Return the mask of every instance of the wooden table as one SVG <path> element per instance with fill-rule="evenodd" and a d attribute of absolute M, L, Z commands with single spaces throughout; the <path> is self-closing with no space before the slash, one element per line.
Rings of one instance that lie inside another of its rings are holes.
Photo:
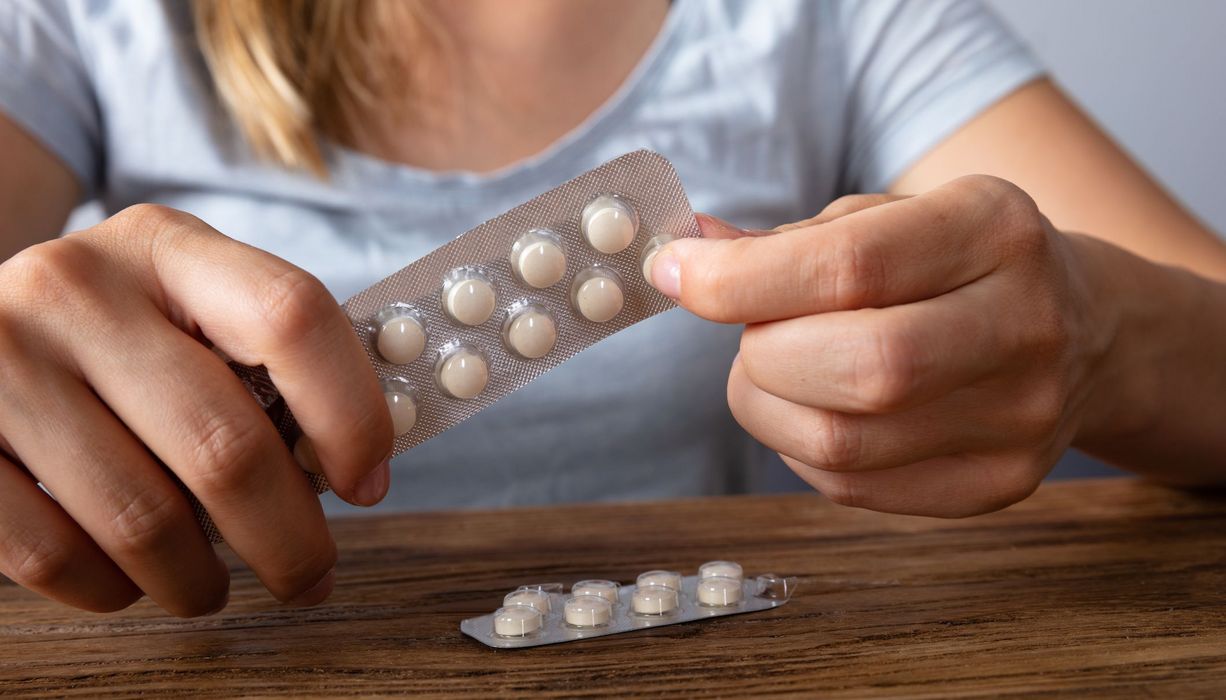
<path fill-rule="evenodd" d="M 0 586 L 0 694 L 62 695 L 147 694 L 158 696 L 449 694 L 491 697 L 520 693 L 543 697 L 597 695 L 735 696 L 792 695 L 937 697 L 1049 693 L 1078 696 L 1154 694 L 1165 697 L 1226 695 L 1226 496 L 1188 494 L 1128 480 L 1047 484 L 1031 500 L 1000 513 L 958 522 L 898 517 L 836 507 L 813 494 L 655 503 L 412 515 L 336 521 L 334 529 L 342 552 L 337 590 L 330 602 L 312 610 L 281 609 L 237 563 L 232 604 L 219 616 L 189 621 L 165 617 L 146 602 L 109 617 L 80 613 L 46 602 L 10 584 Z M 641 570 L 666 567 L 690 571 L 714 557 L 738 560 L 750 571 L 800 575 L 799 595 L 779 609 L 530 650 L 491 650 L 460 634 L 459 620 L 493 610 L 505 592 L 522 583 L 601 577 L 630 581 Z"/>

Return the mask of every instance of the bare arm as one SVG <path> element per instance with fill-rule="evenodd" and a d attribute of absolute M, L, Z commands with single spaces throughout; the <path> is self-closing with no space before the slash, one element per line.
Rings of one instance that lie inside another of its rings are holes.
<path fill-rule="evenodd" d="M 966 174 L 985 174 L 1007 179 L 1028 193 L 1058 230 L 1085 233 L 1157 262 L 1182 266 L 1210 278 L 1226 280 L 1226 244 L 1180 205 L 1056 87 L 1050 81 L 1041 80 L 1028 85 L 991 108 L 937 147 L 896 181 L 890 191 L 899 194 L 922 193 Z"/>
<path fill-rule="evenodd" d="M 53 238 L 60 233 L 80 193 L 80 187 L 70 170 L 43 146 L 0 112 L 0 152 L 6 155 L 0 162 L 0 261 L 6 260 L 27 247 Z"/>

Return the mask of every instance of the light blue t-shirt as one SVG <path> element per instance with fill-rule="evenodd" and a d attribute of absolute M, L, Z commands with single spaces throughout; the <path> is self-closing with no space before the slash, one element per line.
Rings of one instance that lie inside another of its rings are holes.
<path fill-rule="evenodd" d="M 269 251 L 316 274 L 342 300 L 469 228 L 612 157 L 643 147 L 658 151 L 674 163 L 695 207 L 745 227 L 766 228 L 810 216 L 842 193 L 883 190 L 917 159 L 975 115 L 1041 73 L 1033 59 L 987 10 L 971 0 L 676 0 L 654 45 L 619 91 L 584 123 L 543 152 L 495 173 L 434 172 L 381 161 L 337 146 L 329 149 L 332 178 L 325 182 L 255 160 L 217 100 L 193 34 L 187 3 L 176 0 L 7 0 L 0 5 L 0 107 L 62 159 L 109 214 L 137 202 L 157 202 L 193 213 L 227 234 Z M 725 402 L 726 377 L 741 328 L 711 324 L 676 309 L 610 338 L 457 428 L 398 458 L 386 508 L 439 508 L 722 494 L 752 489 L 765 453 L 735 424 Z"/>

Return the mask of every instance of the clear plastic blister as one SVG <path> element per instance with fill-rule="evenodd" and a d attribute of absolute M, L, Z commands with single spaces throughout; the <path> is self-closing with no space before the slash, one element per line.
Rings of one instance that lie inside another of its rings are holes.
<path fill-rule="evenodd" d="M 449 429 L 604 338 L 675 305 L 645 280 L 653 254 L 669 239 L 699 236 L 697 223 L 683 189 L 670 163 L 651 151 L 638 151 L 616 158 L 478 226 L 349 299 L 343 305 L 383 385 L 396 428 L 394 456 Z M 292 415 L 264 370 L 230 363 L 293 449 L 317 493 L 329 489 L 307 440 L 302 440 Z M 201 506 L 194 505 L 212 542 L 221 537 Z"/>
<path fill-rule="evenodd" d="M 633 586 L 606 580 L 577 581 L 566 594 L 561 583 L 522 586 L 506 595 L 501 606 L 494 613 L 464 620 L 459 627 L 463 633 L 490 647 L 503 648 L 521 648 L 560 643 L 773 608 L 788 603 L 796 588 L 796 579 L 768 573 L 745 579 L 739 566 L 732 562 L 719 561 L 705 564 L 697 576 L 683 576 L 678 572 L 658 570 L 641 573 Z"/>

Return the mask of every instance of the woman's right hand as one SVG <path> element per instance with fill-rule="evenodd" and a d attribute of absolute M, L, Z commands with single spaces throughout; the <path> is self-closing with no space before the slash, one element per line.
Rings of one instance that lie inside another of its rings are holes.
<path fill-rule="evenodd" d="M 23 587 L 92 612 L 123 609 L 144 594 L 171 613 L 187 617 L 217 611 L 226 604 L 229 572 L 205 537 L 174 477 L 182 481 L 204 504 L 225 539 L 275 597 L 286 603 L 312 605 L 331 593 L 336 550 L 317 498 L 269 419 L 210 345 L 244 365 L 264 365 L 311 442 L 330 484 L 345 500 L 367 506 L 387 492 L 393 428 L 378 382 L 348 319 L 318 279 L 280 259 L 221 235 L 194 217 L 158 206 L 140 204 L 91 229 L 26 249 L 0 265 L 0 571 Z"/>

